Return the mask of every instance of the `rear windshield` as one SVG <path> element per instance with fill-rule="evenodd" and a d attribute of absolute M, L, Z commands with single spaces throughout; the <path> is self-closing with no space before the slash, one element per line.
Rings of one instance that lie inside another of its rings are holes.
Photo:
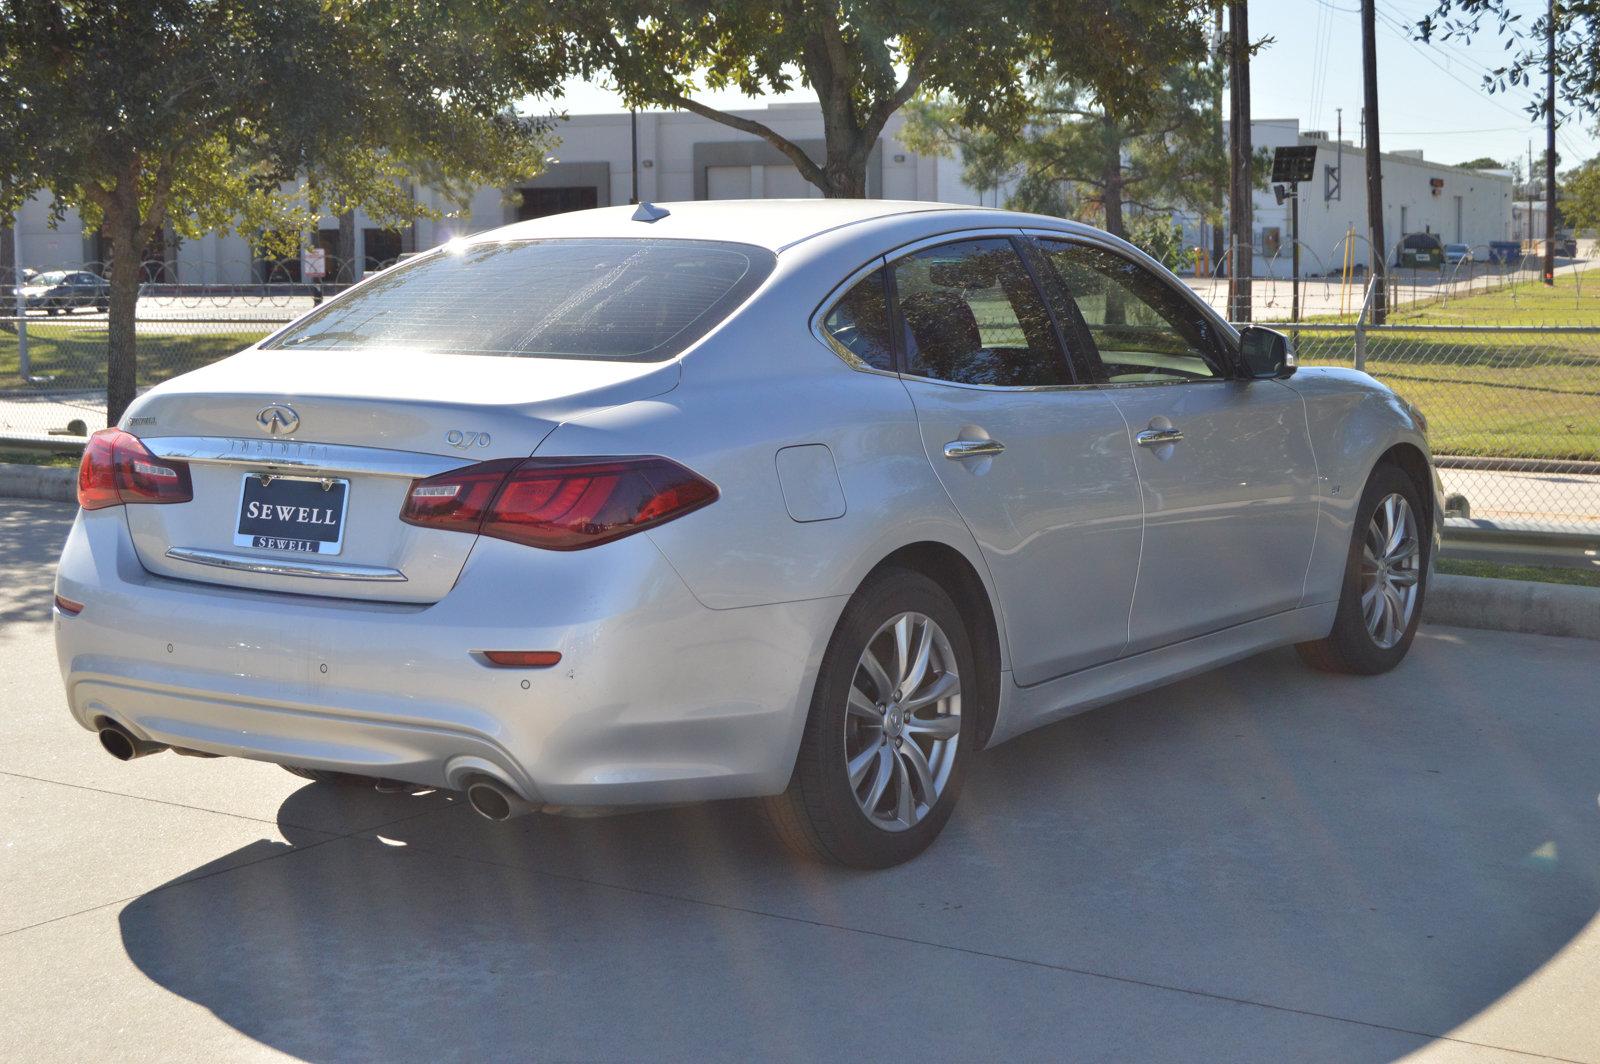
<path fill-rule="evenodd" d="M 262 346 L 269 348 L 316 349 L 398 348 L 481 355 L 658 362 L 682 351 L 729 315 L 768 276 L 776 261 L 771 251 L 737 243 L 656 239 L 563 239 L 471 244 L 446 248 L 378 276 L 296 323 Z"/>

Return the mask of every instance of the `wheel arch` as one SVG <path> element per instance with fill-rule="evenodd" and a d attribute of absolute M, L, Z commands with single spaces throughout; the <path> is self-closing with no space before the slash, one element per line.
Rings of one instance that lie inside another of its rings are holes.
<path fill-rule="evenodd" d="M 979 675 L 979 702 L 976 734 L 979 748 L 985 746 L 992 733 L 998 716 L 1003 665 L 999 625 L 993 602 L 981 575 L 964 554 L 945 543 L 924 540 L 902 546 L 879 561 L 866 578 L 888 568 L 902 568 L 917 572 L 936 582 L 952 597 L 965 622 Z"/>
<path fill-rule="evenodd" d="M 1374 464 L 1372 472 L 1386 464 L 1397 467 L 1412 481 L 1416 488 L 1424 509 L 1424 515 L 1430 535 L 1436 528 L 1436 512 L 1438 501 L 1435 496 L 1431 463 L 1420 448 L 1409 442 L 1400 442 L 1392 446 L 1381 455 Z"/>

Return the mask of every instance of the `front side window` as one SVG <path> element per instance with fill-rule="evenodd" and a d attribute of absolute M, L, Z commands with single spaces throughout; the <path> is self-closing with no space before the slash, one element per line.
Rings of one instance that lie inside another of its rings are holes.
<path fill-rule="evenodd" d="M 885 272 L 880 269 L 858 282 L 833 306 L 823 323 L 823 330 L 841 356 L 856 364 L 886 371 L 892 370 L 893 362 Z"/>
<path fill-rule="evenodd" d="M 1213 329 L 1198 311 L 1166 283 L 1139 264 L 1107 250 L 1079 244 L 1048 240 L 1039 242 L 1042 252 L 1078 309 L 1094 343 L 1109 383 L 1145 383 L 1214 379 L 1225 375 L 1217 360 Z"/>
<path fill-rule="evenodd" d="M 732 313 L 769 274 L 776 260 L 771 252 L 744 244 L 662 239 L 570 239 L 471 244 L 429 255 L 380 275 L 315 311 L 263 346 L 270 348 L 343 349 L 388 348 L 474 355 L 659 362 L 681 352 Z"/>
<path fill-rule="evenodd" d="M 1024 264 L 1008 239 L 986 238 L 938 246 L 913 253 L 892 265 L 899 312 L 905 327 L 906 365 L 907 373 L 953 383 L 1010 386 L 1062 385 L 1072 383 L 1052 322 Z"/>

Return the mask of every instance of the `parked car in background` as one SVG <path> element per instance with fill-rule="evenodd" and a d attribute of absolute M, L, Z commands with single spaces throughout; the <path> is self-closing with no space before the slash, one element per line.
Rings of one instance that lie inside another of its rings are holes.
<path fill-rule="evenodd" d="M 121 760 L 167 750 L 272 761 L 313 780 L 455 789 L 484 817 L 724 798 L 761 798 L 777 831 L 801 851 L 853 866 L 882 867 L 912 858 L 943 829 L 977 750 L 1078 712 L 1277 645 L 1295 644 L 1313 668 L 1379 674 L 1404 659 L 1421 615 L 1441 514 L 1422 415 L 1384 385 L 1350 368 L 1297 368 L 1285 336 L 1256 326 L 1237 331 L 1182 282 L 1129 243 L 1078 223 L 1003 211 L 869 199 L 649 204 L 566 213 L 459 239 L 365 281 L 242 353 L 150 389 L 85 447 L 76 520 L 56 574 L 56 639 L 71 715 Z"/>
<path fill-rule="evenodd" d="M 1458 243 L 1446 244 L 1443 251 L 1444 261 L 1447 265 L 1458 265 L 1464 263 L 1471 263 L 1473 259 L 1472 251 L 1469 245 Z"/>
<path fill-rule="evenodd" d="M 1443 244 L 1435 234 L 1423 232 L 1407 234 L 1401 238 L 1397 246 L 1393 265 L 1397 267 L 1440 267 L 1445 261 Z"/>
<path fill-rule="evenodd" d="M 95 274 L 87 271 L 51 271 L 37 276 L 22 288 L 27 308 L 31 310 L 41 309 L 52 315 L 80 308 L 102 311 L 109 309 L 109 281 Z"/>
<path fill-rule="evenodd" d="M 1488 259 L 1489 263 L 1515 266 L 1521 262 L 1523 255 L 1522 244 L 1518 241 L 1490 241 L 1488 248 Z"/>
<path fill-rule="evenodd" d="M 1571 236 L 1557 237 L 1554 244 L 1555 254 L 1560 257 L 1574 258 L 1578 254 L 1576 237 Z"/>

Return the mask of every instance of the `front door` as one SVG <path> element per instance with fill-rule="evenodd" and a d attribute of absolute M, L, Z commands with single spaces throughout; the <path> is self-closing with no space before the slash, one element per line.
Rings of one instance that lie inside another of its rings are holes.
<path fill-rule="evenodd" d="M 1128 641 L 1128 614 L 1139 562 L 1140 502 L 1127 428 L 1108 394 L 1088 383 L 1078 383 L 1063 350 L 1058 330 L 1011 238 L 994 236 L 923 247 L 892 263 L 891 270 L 902 335 L 902 374 L 915 406 L 926 453 L 950 497 L 978 541 L 998 592 L 1014 677 L 1022 686 L 1118 657 Z"/>
<path fill-rule="evenodd" d="M 1038 244 L 1076 308 L 1082 329 L 1090 337 L 1100 379 L 1134 436 L 1134 452 L 1144 503 L 1144 540 L 1126 653 L 1132 654 L 1296 607 L 1302 597 L 1317 521 L 1313 458 L 1302 399 L 1282 382 L 1238 380 L 1227 336 L 1196 299 L 1147 267 L 1109 248 L 1048 238 Z"/>

